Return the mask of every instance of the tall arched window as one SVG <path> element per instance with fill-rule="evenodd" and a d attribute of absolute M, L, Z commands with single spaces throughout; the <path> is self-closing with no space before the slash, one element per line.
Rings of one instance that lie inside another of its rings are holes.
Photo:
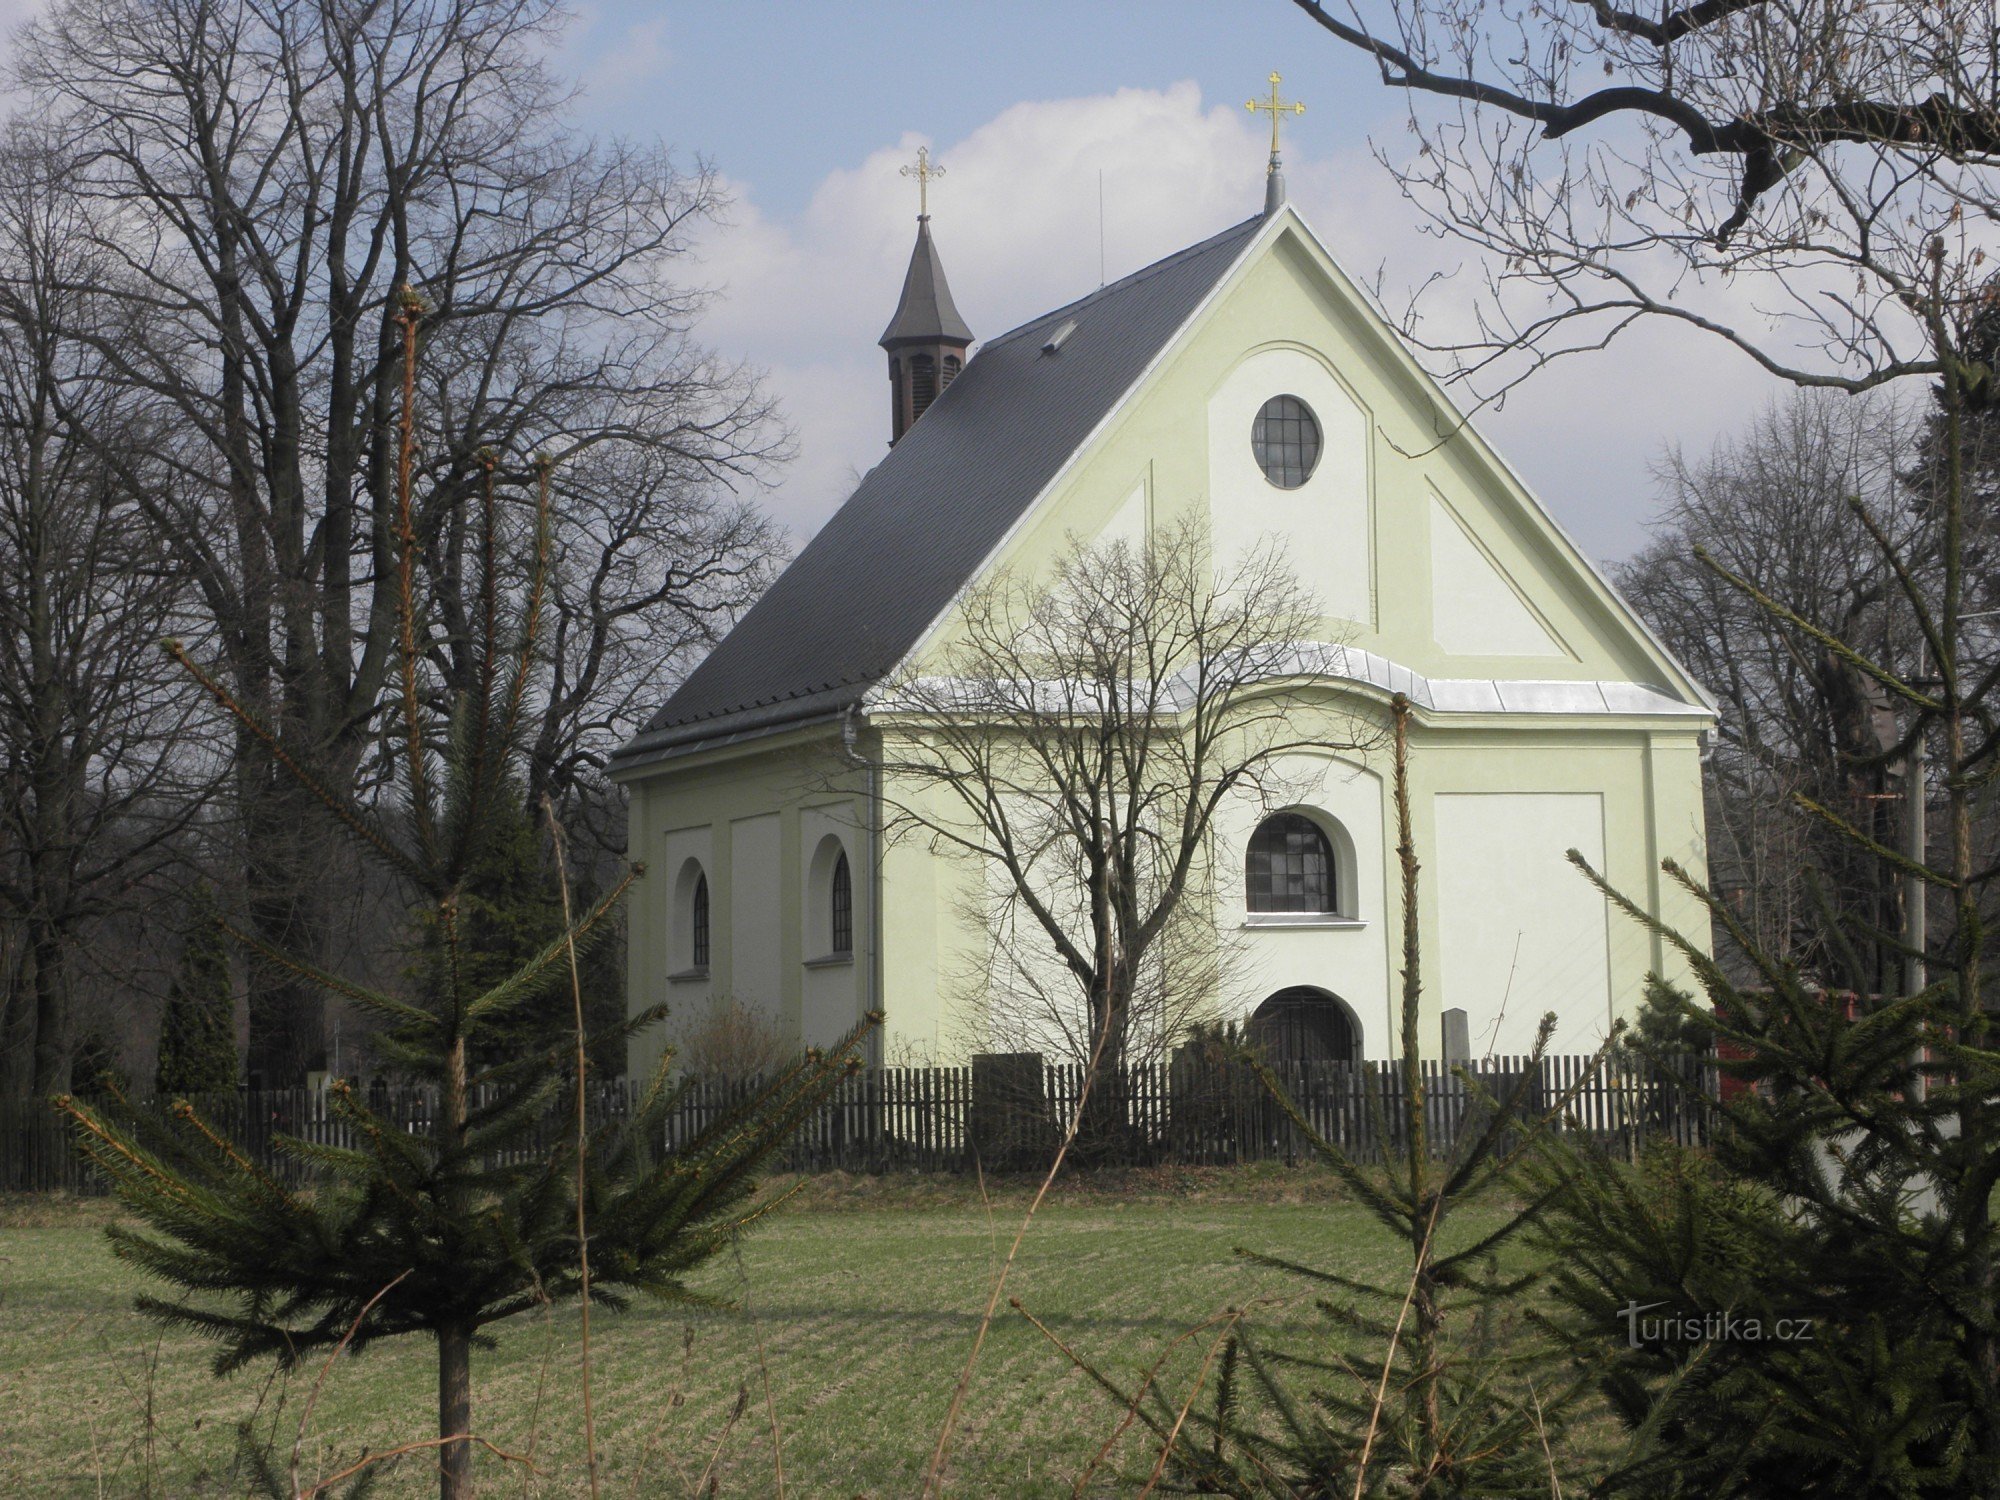
<path fill-rule="evenodd" d="M 1261 822 L 1250 840 L 1246 865 L 1247 909 L 1253 913 L 1333 914 L 1337 911 L 1336 870 L 1332 848 L 1326 834 L 1314 821 L 1298 813 L 1280 813 Z"/>
<path fill-rule="evenodd" d="M 710 912 L 708 888 L 705 872 L 697 875 L 690 905 L 690 944 L 691 966 L 696 969 L 707 969 L 710 961 Z"/>
<path fill-rule="evenodd" d="M 830 952 L 834 954 L 851 954 L 853 949 L 853 918 L 851 876 L 848 859 L 844 851 L 839 854 L 833 868 L 830 884 Z"/>
<path fill-rule="evenodd" d="M 953 355 L 946 355 L 943 361 L 940 391 L 948 387 L 960 372 L 962 367 L 960 359 Z"/>

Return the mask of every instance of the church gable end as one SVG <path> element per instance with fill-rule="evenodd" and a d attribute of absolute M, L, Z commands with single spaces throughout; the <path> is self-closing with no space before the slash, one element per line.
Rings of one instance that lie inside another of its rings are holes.
<path fill-rule="evenodd" d="M 1191 507 L 1204 510 L 1219 561 L 1270 540 L 1324 604 L 1328 637 L 1435 680 L 1604 682 L 1642 686 L 1659 705 L 1699 715 L 1708 707 L 1700 690 L 1422 371 L 1392 328 L 1337 268 L 1293 208 L 1281 207 L 1263 226 L 1138 384 L 1040 498 L 1013 523 L 979 568 L 1036 572 L 1074 539 L 1132 539 L 1137 515 L 1161 526 Z M 1106 335 L 1085 321 L 1064 348 L 1084 347 Z M 921 637 L 931 643 L 951 633 L 948 608 Z"/>

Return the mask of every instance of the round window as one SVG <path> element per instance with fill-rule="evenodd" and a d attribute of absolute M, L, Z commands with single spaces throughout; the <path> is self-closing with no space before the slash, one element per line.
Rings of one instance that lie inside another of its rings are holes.
<path fill-rule="evenodd" d="M 1279 488 L 1294 489 L 1304 484 L 1316 467 L 1321 451 L 1321 432 L 1311 409 L 1297 396 L 1280 395 L 1265 402 L 1254 420 L 1252 438 L 1254 455 L 1268 480 Z"/>

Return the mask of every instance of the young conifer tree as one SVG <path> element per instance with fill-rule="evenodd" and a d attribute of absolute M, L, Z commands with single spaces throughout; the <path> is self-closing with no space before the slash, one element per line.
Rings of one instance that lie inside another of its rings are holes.
<path fill-rule="evenodd" d="M 1398 1058 L 1362 1075 L 1376 1137 L 1387 1144 L 1384 1164 L 1371 1167 L 1319 1134 L 1270 1070 L 1252 1053 L 1243 1054 L 1303 1139 L 1408 1253 L 1409 1274 L 1382 1284 L 1243 1249 L 1244 1258 L 1296 1278 L 1319 1297 L 1323 1335 L 1309 1347 L 1271 1337 L 1241 1312 L 1223 1319 L 1202 1374 L 1211 1384 L 1178 1394 L 1155 1382 L 1132 1396 L 1094 1369 L 1089 1372 L 1153 1432 L 1160 1445 L 1149 1487 L 1244 1497 L 1348 1496 L 1462 1497 L 1549 1496 L 1552 1458 L 1578 1387 L 1553 1346 L 1508 1309 L 1538 1278 L 1502 1272 L 1497 1256 L 1535 1220 L 1541 1201 L 1512 1197 L 1518 1169 L 1574 1098 L 1579 1084 L 1553 1101 L 1537 1101 L 1534 1088 L 1555 1017 L 1540 1024 L 1530 1065 L 1496 1095 L 1464 1068 L 1456 1073 L 1470 1116 L 1447 1148 L 1433 1141 L 1420 1023 L 1419 869 L 1412 830 L 1408 767 L 1409 702 L 1399 695 L 1392 701 L 1394 793 L 1402 883 L 1403 940 Z M 1467 1210 L 1480 1211 L 1480 1229 L 1460 1232 Z"/>
<path fill-rule="evenodd" d="M 234 1020 L 234 998 L 219 911 L 212 890 L 204 883 L 194 890 L 179 963 L 163 1011 L 154 1088 L 163 1099 L 214 1093 L 235 1088 L 239 1075 Z"/>
<path fill-rule="evenodd" d="M 473 1492 L 472 1343 L 492 1324 L 583 1291 L 598 1305 L 622 1306 L 631 1293 L 683 1297 L 686 1277 L 744 1229 L 755 1173 L 850 1068 L 872 1016 L 829 1051 L 809 1053 L 673 1154 L 660 1157 L 665 1118 L 675 1101 L 666 1058 L 631 1115 L 537 1150 L 537 1131 L 550 1116 L 579 1119 L 577 1042 L 495 1056 L 488 1044 L 570 974 L 573 954 L 601 937 L 631 875 L 511 973 L 491 982 L 466 946 L 460 898 L 499 840 L 516 833 L 522 708 L 532 690 L 550 535 L 546 465 L 540 464 L 519 597 L 510 601 L 502 558 L 507 528 L 491 474 L 475 520 L 480 544 L 470 687 L 454 692 L 430 676 L 411 497 L 414 380 L 420 303 L 404 295 L 404 380 L 398 486 L 400 701 L 391 746 L 401 782 L 397 817 L 378 816 L 305 766 L 208 671 L 171 646 L 184 667 L 403 885 L 436 937 L 436 961 L 419 966 L 415 995 L 395 996 L 301 964 L 232 929 L 233 937 L 385 1022 L 384 1040 L 402 1069 L 438 1091 L 433 1130 L 415 1135 L 372 1111 L 363 1096 L 336 1081 L 329 1100 L 352 1145 L 280 1142 L 310 1181 L 304 1188 L 250 1161 L 185 1102 L 167 1120 L 124 1103 L 61 1099 L 86 1157 L 106 1174 L 141 1226 L 110 1230 L 115 1253 L 171 1289 L 138 1299 L 143 1312 L 216 1340 L 218 1373 L 267 1357 L 286 1365 L 348 1339 L 354 1350 L 399 1334 L 429 1335 L 438 1348 L 437 1441 L 441 1500 L 464 1500 Z M 620 1029 L 657 1022 L 659 1009 Z"/>
<path fill-rule="evenodd" d="M 1747 981 L 1613 891 L 1627 913 L 1681 948 L 1700 987 L 1677 1006 L 1722 1044 L 1721 1072 L 1743 1086 L 1714 1101 L 1712 1156 L 1658 1149 L 1637 1182 L 1584 1158 L 1560 1159 L 1546 1232 L 1559 1296 L 1572 1307 L 1571 1346 L 1630 1430 L 1627 1455 L 1601 1486 L 1608 1494 L 1718 1496 L 2000 1494 L 2000 1058 L 1989 986 L 1995 959 L 1988 935 L 2000 900 L 2000 826 L 1993 797 L 2000 757 L 2000 643 L 1991 612 L 1991 477 L 2000 471 L 2000 382 L 1991 327 L 2000 281 L 1989 280 L 1969 319 L 1942 295 L 1951 268 L 1942 238 L 1929 246 L 1934 287 L 1911 308 L 1925 319 L 1940 368 L 1924 465 L 1907 477 L 1931 521 L 1927 533 L 1896 539 L 1859 497 L 1848 502 L 1877 547 L 1922 643 L 1920 652 L 1836 636 L 1786 606 L 1763 582 L 1701 559 L 1804 650 L 1822 651 L 1869 679 L 1897 711 L 1899 740 L 1888 752 L 1906 782 L 1901 847 L 1881 843 L 1849 809 L 1796 798 L 1796 810 L 1904 879 L 1903 932 L 1824 923 L 1834 942 L 1886 947 L 1905 962 L 1900 994 L 1830 995 L 1815 975 L 1765 954 L 1729 904 L 1675 864 L 1665 871 L 1705 903 L 1720 936 L 1753 971 Z"/>

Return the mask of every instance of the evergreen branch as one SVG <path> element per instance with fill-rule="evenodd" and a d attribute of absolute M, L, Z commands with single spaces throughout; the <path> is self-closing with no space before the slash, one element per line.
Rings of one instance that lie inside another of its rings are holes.
<path fill-rule="evenodd" d="M 289 1206 L 297 1206 L 297 1201 L 287 1189 L 243 1155 L 230 1143 L 212 1129 L 187 1099 L 174 1101 L 171 1111 L 174 1117 L 189 1125 L 208 1142 L 213 1149 L 245 1176 L 258 1182 Z"/>
<path fill-rule="evenodd" d="M 1821 803 L 1802 793 L 1794 793 L 1792 801 L 1803 810 L 1823 821 L 1841 835 L 1904 874 L 1944 889 L 1956 888 L 1953 880 L 1870 836 Z"/>
<path fill-rule="evenodd" d="M 1724 580 L 1773 616 L 1799 630 L 1837 657 L 1916 708 L 1935 715 L 1945 712 L 1945 704 L 1904 682 L 1901 678 L 1859 652 L 1838 637 L 1771 597 L 1747 579 L 1724 566 L 1701 545 L 1693 547 L 1695 557 Z"/>
<path fill-rule="evenodd" d="M 1930 607 L 1926 593 L 1911 573 L 1900 549 L 1893 543 L 1859 493 L 1851 493 L 1846 496 L 1848 507 L 1861 523 L 1887 564 L 1915 618 L 1919 629 L 1929 650 L 1932 663 L 1947 663 L 1953 655 L 1946 650 L 1942 633 Z M 1913 733 L 1922 734 L 1920 722 Z"/>
<path fill-rule="evenodd" d="M 1481 1132 L 1457 1153 L 1459 1159 L 1439 1192 L 1449 1197 L 1463 1190 L 1481 1164 L 1493 1155 L 1503 1135 L 1525 1115 L 1524 1105 L 1531 1087 L 1539 1087 L 1542 1061 L 1554 1029 L 1555 1017 L 1551 1012 L 1540 1021 L 1527 1067 L 1522 1068 L 1504 1098 L 1497 1098 L 1463 1066 L 1452 1069 L 1477 1101 L 1493 1106 Z M 1546 1129 L 1552 1120 L 1559 1117 L 1561 1108 L 1583 1087 L 1581 1079 L 1536 1124 L 1536 1131 Z"/>
<path fill-rule="evenodd" d="M 630 884 L 644 869 L 635 864 L 578 922 L 545 945 L 522 969 L 472 1002 L 464 1011 L 464 1022 L 468 1028 L 493 1019 L 542 994 L 547 986 L 558 980 L 575 944 L 586 944 L 601 936 L 604 920 L 623 897 Z"/>
<path fill-rule="evenodd" d="M 334 793 L 315 777 L 287 750 L 277 735 L 256 715 L 237 701 L 227 687 L 193 661 L 179 640 L 167 640 L 162 649 L 204 689 L 215 702 L 260 743 L 297 783 L 322 804 L 341 824 L 388 863 L 420 885 L 426 884 L 427 873 L 384 835 L 352 800 Z"/>
<path fill-rule="evenodd" d="M 1242 1057 L 1284 1115 L 1303 1136 L 1309 1148 L 1334 1170 L 1338 1175 L 1389 1228 L 1397 1229 L 1406 1221 L 1411 1205 L 1385 1190 L 1377 1178 L 1336 1145 L 1326 1140 L 1305 1116 L 1275 1075 L 1262 1060 L 1246 1052 Z"/>
<path fill-rule="evenodd" d="M 1735 989 L 1718 963 L 1669 924 L 1639 906 L 1610 883 L 1591 866 L 1578 849 L 1566 850 L 1566 858 L 1618 909 L 1646 929 L 1658 935 L 1679 951 L 1710 993 L 1732 994 Z M 1706 888 L 1693 880 L 1675 860 L 1662 860 L 1660 868 L 1702 902 L 1724 925 L 1733 937 L 1740 937 L 1748 954 L 1774 990 L 1782 989 L 1784 982 L 1726 908 Z"/>
<path fill-rule="evenodd" d="M 274 965 L 283 969 L 390 1021 L 406 1025 L 433 1028 L 438 1024 L 436 1017 L 424 1010 L 295 958 L 253 934 L 222 920 L 218 925 L 233 939 Z"/>
<path fill-rule="evenodd" d="M 118 1164 L 111 1173 L 118 1180 L 127 1172 L 136 1172 L 151 1180 L 170 1194 L 192 1202 L 194 1195 L 189 1186 L 165 1170 L 127 1138 L 114 1130 L 93 1111 L 69 1094 L 55 1096 L 51 1103 L 56 1111 L 69 1117 L 92 1158 L 105 1165 Z"/>

